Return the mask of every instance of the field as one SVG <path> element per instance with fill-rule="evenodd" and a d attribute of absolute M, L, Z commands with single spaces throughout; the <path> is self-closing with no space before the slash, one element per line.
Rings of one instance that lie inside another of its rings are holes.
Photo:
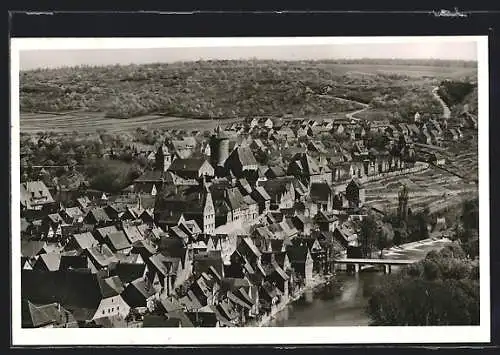
<path fill-rule="evenodd" d="M 467 76 L 471 76 L 472 77 L 476 75 L 476 68 L 464 67 L 448 67 L 436 66 L 414 65 L 394 65 L 372 64 L 318 64 L 319 68 L 323 66 L 335 69 L 337 72 L 352 76 L 361 75 L 359 76 L 366 75 L 371 76 L 379 74 L 386 75 L 392 75 L 409 76 L 412 80 L 423 77 L 441 79 L 445 78 L 458 80 Z"/>
<path fill-rule="evenodd" d="M 366 204 L 379 209 L 394 212 L 398 204 L 398 192 L 402 184 L 406 184 L 409 191 L 409 206 L 414 211 L 427 207 L 433 212 L 435 212 L 458 203 L 467 197 L 473 196 L 477 196 L 477 184 L 468 182 L 454 175 L 434 167 L 430 167 L 429 169 L 410 175 L 403 177 L 391 177 L 377 181 L 367 183 L 366 188 Z"/>
<path fill-rule="evenodd" d="M 29 134 L 33 134 L 44 131 L 61 132 L 69 132 L 76 131 L 82 133 L 93 133 L 99 130 L 105 130 L 108 132 L 115 132 L 132 131 L 138 128 L 149 129 L 168 129 L 211 130 L 216 127 L 219 121 L 215 120 L 208 120 L 150 115 L 125 119 L 106 118 L 104 113 L 73 112 L 61 115 L 47 114 L 21 114 L 20 132 Z M 241 119 L 228 119 L 220 122 L 224 124 L 230 124 Z"/>

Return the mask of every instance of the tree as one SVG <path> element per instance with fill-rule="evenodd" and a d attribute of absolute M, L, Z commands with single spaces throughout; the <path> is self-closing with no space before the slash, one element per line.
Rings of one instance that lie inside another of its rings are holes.
<path fill-rule="evenodd" d="M 394 239 L 394 232 L 391 225 L 387 223 L 384 223 L 378 230 L 377 235 L 377 239 L 376 243 L 378 248 L 380 252 L 380 258 L 384 257 L 383 256 L 383 250 L 386 248 L 390 247 Z"/>
<path fill-rule="evenodd" d="M 418 263 L 407 267 L 398 274 L 392 274 L 387 278 L 375 289 L 370 298 L 367 310 L 375 325 L 383 325 L 400 326 L 404 325 L 415 326 L 444 325 L 472 325 L 479 324 L 479 293 L 478 268 L 462 257 L 463 253 L 457 244 L 440 252 L 430 252 L 424 260 Z"/>
<path fill-rule="evenodd" d="M 370 257 L 372 253 L 373 247 L 377 240 L 379 229 L 375 215 L 372 212 L 363 219 L 361 223 L 360 230 L 361 252 L 364 257 Z"/>

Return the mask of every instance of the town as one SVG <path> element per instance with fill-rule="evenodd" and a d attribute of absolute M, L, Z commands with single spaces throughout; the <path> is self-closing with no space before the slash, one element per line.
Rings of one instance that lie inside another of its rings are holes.
<path fill-rule="evenodd" d="M 213 130 L 160 129 L 153 133 L 138 128 L 135 139 L 117 145 L 111 135 L 103 133 L 95 140 L 82 134 L 34 134 L 21 136 L 21 247 L 23 327 L 224 327 L 261 326 L 305 291 L 326 282 L 337 272 L 357 272 L 360 268 L 340 262 L 348 259 L 379 258 L 378 249 L 434 236 L 441 237 L 448 221 L 439 210 L 426 212 L 429 216 L 424 228 L 414 232 L 411 240 L 397 228 L 400 222 L 423 215 L 424 208 L 417 203 L 421 198 L 408 182 L 399 184 L 386 197 L 386 204 L 378 205 L 374 186 L 381 181 L 435 172 L 445 173 L 448 179 L 468 180 L 460 191 L 477 192 L 477 178 L 467 178 L 447 160 L 444 147 L 469 141 L 477 136 L 477 116 L 465 108 L 459 116 L 450 118 L 449 111 L 439 115 L 414 112 L 410 121 L 397 123 L 390 120 L 368 120 L 351 115 L 332 118 L 255 117 L 229 124 L 221 119 Z M 81 172 L 78 156 L 90 151 L 105 163 L 93 169 L 106 180 L 104 171 L 120 161 L 140 162 L 142 168 L 126 186 L 94 189 Z M 41 151 L 63 157 L 70 163 L 39 163 L 35 155 Z M 370 237 L 362 224 L 373 219 L 381 228 Z M 438 196 L 431 196 L 438 204 L 446 205 L 440 191 Z"/>

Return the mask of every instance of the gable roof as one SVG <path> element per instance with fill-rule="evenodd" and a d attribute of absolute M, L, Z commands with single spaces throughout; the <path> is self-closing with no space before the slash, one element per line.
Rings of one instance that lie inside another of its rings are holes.
<path fill-rule="evenodd" d="M 54 202 L 54 200 L 47 187 L 42 181 L 38 180 L 36 181 L 30 181 L 21 183 L 20 188 L 20 201 L 23 206 L 30 208 L 33 206 L 41 205 Z"/>
<path fill-rule="evenodd" d="M 21 242 L 21 256 L 24 257 L 32 258 L 39 254 L 43 249 L 46 245 L 46 242 L 42 241 L 29 241 L 22 239 Z"/>
<path fill-rule="evenodd" d="M 85 233 L 80 233 L 72 235 L 70 238 L 71 238 L 77 243 L 78 247 L 82 249 L 86 249 L 97 246 L 98 244 L 97 240 L 94 237 L 90 232 L 83 232 Z"/>
<path fill-rule="evenodd" d="M 255 158 L 250 148 L 248 147 L 238 147 L 230 154 L 235 156 L 240 161 L 243 166 L 255 165 L 259 165 Z"/>
<path fill-rule="evenodd" d="M 117 258 L 111 250 L 106 244 L 102 244 L 91 248 L 87 248 L 86 250 L 88 254 L 98 265 L 102 267 L 110 265 L 110 264 L 118 262 Z"/>
<path fill-rule="evenodd" d="M 52 303 L 40 305 L 36 305 L 28 300 L 22 299 L 22 328 L 36 328 L 46 326 L 52 324 L 59 325 L 76 322 L 72 314 L 58 303 Z"/>
<path fill-rule="evenodd" d="M 110 217 L 107 214 L 103 208 L 92 208 L 87 214 L 87 216 L 90 215 L 98 222 L 102 222 L 111 221 Z"/>
<path fill-rule="evenodd" d="M 143 235 L 140 232 L 137 226 L 122 224 L 123 232 L 125 235 L 128 241 L 132 244 L 137 241 L 144 239 Z"/>
<path fill-rule="evenodd" d="M 61 261 L 61 253 L 52 252 L 50 253 L 45 253 L 40 255 L 35 264 L 35 266 L 38 264 L 43 263 L 49 272 L 50 271 L 55 271 L 59 270 L 60 265 Z"/>
<path fill-rule="evenodd" d="M 172 163 L 168 169 L 169 171 L 178 172 L 198 172 L 204 164 L 207 164 L 208 162 L 206 159 L 202 158 L 188 158 L 184 159 L 175 159 Z"/>
<path fill-rule="evenodd" d="M 122 250 L 131 247 L 131 245 L 123 231 L 117 231 L 115 232 L 110 233 L 106 235 L 107 242 L 108 240 L 111 245 L 109 246 L 113 248 L 116 250 Z"/>

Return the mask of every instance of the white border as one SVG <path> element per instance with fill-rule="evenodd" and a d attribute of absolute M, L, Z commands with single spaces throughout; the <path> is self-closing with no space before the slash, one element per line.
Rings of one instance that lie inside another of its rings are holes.
<path fill-rule="evenodd" d="M 408 343 L 469 343 L 490 341 L 490 330 L 489 207 L 489 111 L 488 38 L 484 36 L 434 37 L 314 37 L 260 38 L 90 38 L 11 39 L 11 191 L 12 235 L 12 342 L 13 346 L 30 345 L 177 345 L 256 344 L 305 344 Z M 227 328 L 159 328 L 82 329 L 78 328 L 60 329 L 21 329 L 20 272 L 20 263 L 16 255 L 20 255 L 20 225 L 19 186 L 20 182 L 19 157 L 19 51 L 31 49 L 104 49 L 134 48 L 197 47 L 263 46 L 374 43 L 461 42 L 476 40 L 478 55 L 479 159 L 480 233 L 480 326 L 442 327 L 323 327 Z"/>

